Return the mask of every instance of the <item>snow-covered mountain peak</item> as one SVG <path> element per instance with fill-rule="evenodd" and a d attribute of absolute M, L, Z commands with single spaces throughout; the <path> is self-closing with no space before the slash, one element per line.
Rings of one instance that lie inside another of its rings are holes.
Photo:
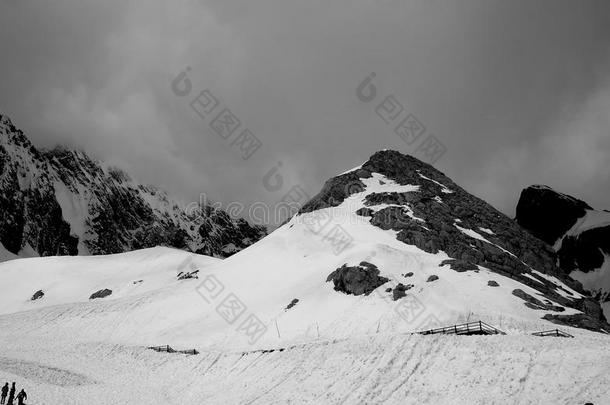
<path fill-rule="evenodd" d="M 91 158 L 86 152 L 59 146 L 50 150 L 37 150 L 22 132 L 16 128 L 8 117 L 0 116 L 0 206 L 5 214 L 0 218 L 0 241 L 8 252 L 22 256 L 41 255 L 108 254 L 161 245 L 174 247 L 214 256 L 225 257 L 249 245 L 266 234 L 264 227 L 250 225 L 245 220 L 232 218 L 222 210 L 202 208 L 194 215 L 187 215 L 183 206 L 157 187 L 139 184 L 124 171 Z"/>
<path fill-rule="evenodd" d="M 486 203 L 465 191 L 444 174 L 433 167 L 414 158 L 395 151 L 386 150 L 376 153 L 364 164 L 327 181 L 320 193 L 307 203 L 300 211 L 303 221 L 316 223 L 317 219 L 308 219 L 309 216 L 359 223 L 363 221 L 370 227 L 390 232 L 395 239 L 410 249 L 414 247 L 430 255 L 439 255 L 444 258 L 437 263 L 444 268 L 450 268 L 457 272 L 477 272 L 484 268 L 488 271 L 504 276 L 537 290 L 537 294 L 547 301 L 582 310 L 596 306 L 581 295 L 582 287 L 555 264 L 555 253 L 551 247 L 528 233 L 515 222 Z M 589 314 L 600 321 L 605 320 L 598 307 Z M 569 320 L 562 314 L 550 314 L 546 318 Z"/>

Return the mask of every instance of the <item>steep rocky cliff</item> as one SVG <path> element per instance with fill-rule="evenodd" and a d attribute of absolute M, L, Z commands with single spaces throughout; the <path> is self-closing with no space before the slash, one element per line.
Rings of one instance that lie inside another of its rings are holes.
<path fill-rule="evenodd" d="M 561 268 L 583 284 L 585 288 L 601 302 L 607 315 L 610 311 L 610 212 L 603 210 L 595 210 L 586 203 L 573 197 L 556 191 L 546 186 L 535 185 L 527 188 L 522 192 L 517 206 L 516 219 L 520 224 L 534 235 L 552 245 L 557 252 L 558 263 Z"/>
<path fill-rule="evenodd" d="M 209 206 L 204 206 L 185 212 L 184 206 L 173 200 L 163 191 L 153 186 L 138 184 L 125 172 L 96 161 L 83 152 L 59 147 L 52 150 L 38 150 L 7 116 L 0 115 L 0 242 L 8 252 L 22 256 L 36 256 L 117 253 L 159 245 L 178 248 L 213 256 L 226 257 L 254 243 L 266 234 L 264 227 L 254 226 L 242 219 L 231 218 L 226 212 Z"/>

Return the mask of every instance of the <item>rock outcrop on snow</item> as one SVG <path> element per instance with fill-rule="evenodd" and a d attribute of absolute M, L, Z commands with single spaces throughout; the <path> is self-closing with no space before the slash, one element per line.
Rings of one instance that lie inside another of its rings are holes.
<path fill-rule="evenodd" d="M 232 218 L 228 213 L 210 206 L 200 206 L 186 212 L 185 207 L 173 200 L 163 191 L 153 186 L 138 184 L 125 172 L 96 161 L 83 152 L 60 147 L 50 150 L 38 150 L 8 117 L 0 114 L 0 231 L 0 242 L 10 253 L 43 256 L 89 254 L 110 254 L 157 246 L 173 247 L 218 257 L 226 257 L 250 245 L 267 234 L 263 227 L 251 225 L 243 219 Z"/>
<path fill-rule="evenodd" d="M 349 266 L 345 265 L 328 275 L 327 282 L 333 281 L 335 290 L 348 294 L 359 295 L 368 295 L 378 287 L 389 281 L 389 279 L 379 275 L 380 271 L 374 264 L 362 261 L 359 266 Z"/>
<path fill-rule="evenodd" d="M 44 292 L 42 290 L 38 290 L 32 295 L 31 299 L 32 301 L 40 299 L 44 296 Z"/>
<path fill-rule="evenodd" d="M 111 295 L 112 294 L 112 290 L 108 289 L 101 289 L 92 294 L 91 295 L 89 299 L 95 299 L 104 298 Z"/>

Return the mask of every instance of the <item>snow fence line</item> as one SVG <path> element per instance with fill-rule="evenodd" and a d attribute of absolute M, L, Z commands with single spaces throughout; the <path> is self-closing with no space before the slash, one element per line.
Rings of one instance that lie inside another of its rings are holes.
<path fill-rule="evenodd" d="M 409 333 L 412 335 L 418 334 L 423 335 L 444 334 L 449 335 L 506 335 L 508 334 L 480 320 L 472 322 L 416 332 Z M 160 346 L 151 346 L 146 348 L 159 352 L 176 353 L 191 355 L 198 355 L 200 352 L 195 349 L 187 350 L 176 350 L 167 344 Z M 542 337 L 559 337 L 574 338 L 574 336 L 558 329 L 531 333 L 532 335 Z M 300 345 L 293 345 L 293 346 L 271 349 L 262 349 L 246 352 L 242 352 L 242 355 L 254 353 L 265 353 L 281 352 L 299 347 Z"/>
<path fill-rule="evenodd" d="M 169 345 L 166 345 L 162 346 L 151 346 L 146 348 L 149 349 L 159 352 L 176 353 L 191 355 L 196 355 L 200 353 L 195 349 L 187 350 L 176 350 L 169 346 Z"/>

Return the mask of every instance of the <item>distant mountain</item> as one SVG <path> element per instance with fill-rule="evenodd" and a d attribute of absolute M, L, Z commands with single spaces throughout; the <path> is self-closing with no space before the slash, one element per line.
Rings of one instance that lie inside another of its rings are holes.
<path fill-rule="evenodd" d="M 603 304 L 607 315 L 610 310 L 610 212 L 605 210 L 595 210 L 586 203 L 573 197 L 556 191 L 546 186 L 534 185 L 523 190 L 518 203 L 516 213 L 516 221 L 535 236 L 552 245 L 557 252 L 559 266 L 573 278 L 581 282 L 586 289 L 596 296 Z"/>
<path fill-rule="evenodd" d="M 216 257 L 226 257 L 250 245 L 266 235 L 265 227 L 251 225 L 243 219 L 232 218 L 224 211 L 208 206 L 200 207 L 187 214 L 178 202 L 170 198 L 167 193 L 153 186 L 137 184 L 125 171 L 105 165 L 89 157 L 86 153 L 61 147 L 50 150 L 37 149 L 20 130 L 16 128 L 7 116 L 0 114 L 0 237 L 2 257 L 23 256 L 78 255 L 119 253 L 158 245 L 178 248 Z"/>

